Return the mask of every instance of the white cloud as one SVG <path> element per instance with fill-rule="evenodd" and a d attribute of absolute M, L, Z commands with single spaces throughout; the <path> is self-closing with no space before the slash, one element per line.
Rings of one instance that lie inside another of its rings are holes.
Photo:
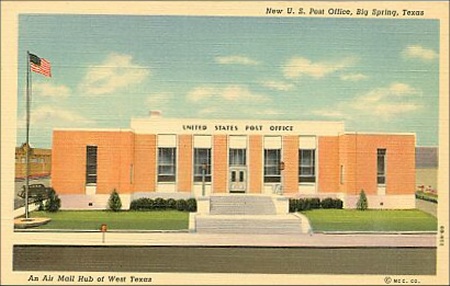
<path fill-rule="evenodd" d="M 428 61 L 436 59 L 438 55 L 434 50 L 425 48 L 421 46 L 415 45 L 411 46 L 409 46 L 404 49 L 402 53 L 404 57 L 411 58 L 419 59 L 423 60 Z"/>
<path fill-rule="evenodd" d="M 369 104 L 378 102 L 383 101 L 399 101 L 398 97 L 407 97 L 413 95 L 420 95 L 418 91 L 410 86 L 406 84 L 402 83 L 392 83 L 389 87 L 385 88 L 377 88 L 370 91 L 364 95 L 358 98 L 359 99 L 355 102 L 359 102 Z"/>
<path fill-rule="evenodd" d="M 32 129 L 46 128 L 61 127 L 72 127 L 93 125 L 94 121 L 76 112 L 52 105 L 43 105 L 35 107 L 31 110 L 30 123 Z M 18 122 L 18 126 L 25 128 L 25 114 L 23 114 Z"/>
<path fill-rule="evenodd" d="M 288 91 L 292 90 L 295 86 L 293 84 L 281 81 L 266 81 L 262 83 L 263 86 L 268 88 L 271 89 L 279 91 Z"/>
<path fill-rule="evenodd" d="M 355 99 L 349 106 L 354 109 L 376 115 L 381 119 L 394 117 L 401 114 L 415 111 L 421 108 L 420 104 L 417 101 L 417 97 L 421 96 L 421 93 L 416 89 L 404 83 L 393 83 L 389 86 L 384 88 L 379 88 L 372 90 L 365 94 Z"/>
<path fill-rule="evenodd" d="M 215 58 L 215 61 L 220 64 L 228 65 L 232 64 L 237 65 L 257 65 L 260 63 L 259 62 L 248 57 L 244 56 L 237 55 L 234 55 L 230 56 L 220 56 Z"/>
<path fill-rule="evenodd" d="M 224 105 L 222 106 L 209 106 L 199 110 L 198 115 L 203 117 L 212 115 L 230 119 L 244 119 L 258 118 L 256 119 L 265 118 L 275 118 L 279 116 L 285 114 L 278 110 L 270 108 L 266 108 L 263 106 L 255 105 L 257 106 L 239 105 Z"/>
<path fill-rule="evenodd" d="M 212 115 L 218 118 L 227 118 L 231 119 L 244 118 L 251 118 L 255 116 L 261 117 L 261 115 L 268 116 L 278 115 L 278 111 L 268 108 L 268 102 L 270 102 L 270 98 L 258 93 L 255 93 L 249 89 L 246 85 L 230 85 L 228 86 L 204 86 L 196 88 L 187 94 L 187 101 L 195 104 L 195 108 L 197 115 L 203 117 Z"/>
<path fill-rule="evenodd" d="M 268 108 L 270 109 L 257 110 L 253 110 L 255 111 L 251 113 L 257 115 L 272 116 L 276 116 L 286 114 L 280 111 L 275 109 L 272 109 Z"/>
<path fill-rule="evenodd" d="M 218 107 L 208 107 L 201 109 L 199 112 L 200 115 L 207 115 L 220 113 L 220 111 Z"/>
<path fill-rule="evenodd" d="M 98 65 L 90 65 L 80 87 L 81 92 L 87 95 L 102 95 L 111 93 L 134 84 L 138 84 L 147 78 L 150 74 L 149 68 L 132 63 L 132 56 L 123 54 L 111 53 L 105 60 L 104 62 Z"/>
<path fill-rule="evenodd" d="M 216 88 L 204 86 L 205 87 L 201 87 L 195 88 L 189 92 L 187 96 L 188 100 L 195 102 L 211 98 L 212 97 L 220 92 L 220 90 Z"/>
<path fill-rule="evenodd" d="M 354 64 L 355 59 L 351 58 L 347 58 L 339 61 L 333 62 L 313 62 L 308 59 L 300 57 L 296 57 L 289 60 L 283 68 L 283 72 L 285 77 L 291 79 L 297 78 L 303 76 L 308 76 L 316 78 L 321 78 L 327 75 L 347 68 Z"/>
<path fill-rule="evenodd" d="M 323 109 L 319 109 L 317 110 L 313 110 L 311 113 L 314 115 L 316 115 L 327 118 L 332 118 L 337 119 L 335 118 L 340 118 L 342 119 L 347 117 L 348 115 L 342 112 L 343 111 L 335 110 Z"/>
<path fill-rule="evenodd" d="M 342 119 L 350 119 L 357 120 L 366 117 L 376 118 L 376 120 L 388 120 L 398 116 L 420 110 L 422 106 L 418 98 L 422 95 L 420 91 L 407 84 L 401 83 L 393 83 L 387 87 L 376 88 L 366 93 L 356 97 L 347 102 L 340 102 L 328 108 L 323 108 L 311 111 L 311 114 L 327 118 Z"/>
<path fill-rule="evenodd" d="M 357 81 L 364 80 L 368 78 L 369 77 L 365 75 L 360 73 L 352 73 L 350 74 L 344 74 L 340 76 L 341 80 L 348 81 Z"/>
<path fill-rule="evenodd" d="M 174 97 L 174 96 L 172 93 L 168 92 L 163 92 L 159 93 L 155 93 L 150 95 L 147 99 L 147 103 L 149 107 L 158 107 L 167 105 Z"/>
<path fill-rule="evenodd" d="M 398 96 L 417 94 L 419 92 L 414 88 L 412 87 L 407 84 L 401 83 L 392 83 L 387 90 L 387 92 L 393 95 Z M 385 89 L 380 89 L 383 90 Z"/>
<path fill-rule="evenodd" d="M 33 93 L 44 97 L 64 98 L 70 96 L 71 92 L 71 91 L 67 86 L 63 85 L 58 85 L 47 83 L 34 83 L 32 87 Z"/>
<path fill-rule="evenodd" d="M 258 101 L 266 101 L 269 99 L 262 95 L 254 93 L 248 89 L 248 87 L 241 85 L 230 85 L 225 87 L 207 86 L 199 87 L 192 90 L 187 94 L 187 99 L 193 102 L 197 102 L 210 99 L 221 99 L 227 101 L 247 101 L 251 100 Z"/>
<path fill-rule="evenodd" d="M 32 122 L 39 125 L 52 125 L 64 127 L 69 126 L 83 126 L 94 123 L 93 121 L 87 118 L 76 112 L 70 110 L 66 110 L 53 106 L 40 106 L 33 111 Z"/>

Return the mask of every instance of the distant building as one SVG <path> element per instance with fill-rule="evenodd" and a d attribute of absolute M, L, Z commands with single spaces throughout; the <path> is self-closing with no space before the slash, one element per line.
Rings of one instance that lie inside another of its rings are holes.
<path fill-rule="evenodd" d="M 438 147 L 416 147 L 416 185 L 418 190 L 427 191 L 437 193 L 438 167 Z"/>
<path fill-rule="evenodd" d="M 29 175 L 31 178 L 36 177 L 43 177 L 50 176 L 51 172 L 51 149 L 35 148 L 30 148 L 29 165 Z M 21 179 L 25 178 L 26 174 L 26 149 L 27 145 L 24 142 L 20 147 L 16 147 L 15 154 L 15 176 L 17 179 Z"/>
<path fill-rule="evenodd" d="M 342 122 L 317 121 L 222 120 L 186 119 L 170 119 L 155 115 L 147 118 L 132 119 L 130 129 L 57 129 L 53 131 L 52 185 L 62 200 L 62 208 L 105 208 L 110 194 L 114 188 L 118 191 L 125 207 L 134 199 L 141 197 L 194 197 L 216 195 L 273 195 L 281 192 L 286 197 L 333 197 L 343 199 L 345 208 L 355 208 L 361 189 L 366 192 L 370 208 L 415 208 L 415 133 L 380 133 L 346 132 Z"/>

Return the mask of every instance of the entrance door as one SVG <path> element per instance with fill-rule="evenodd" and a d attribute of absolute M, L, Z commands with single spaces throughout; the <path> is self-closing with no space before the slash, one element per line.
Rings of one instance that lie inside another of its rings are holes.
<path fill-rule="evenodd" d="M 230 168 L 230 176 L 229 174 L 230 181 L 229 185 L 230 191 L 230 193 L 245 193 L 247 189 L 247 169 L 243 167 L 234 167 Z"/>

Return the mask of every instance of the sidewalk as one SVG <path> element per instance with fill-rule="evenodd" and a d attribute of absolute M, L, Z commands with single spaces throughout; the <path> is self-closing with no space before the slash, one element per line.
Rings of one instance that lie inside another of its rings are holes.
<path fill-rule="evenodd" d="M 399 234 L 359 234 L 355 233 L 345 234 L 326 234 L 322 233 L 294 235 L 269 235 L 225 234 L 187 233 L 140 233 L 108 232 L 104 233 L 98 232 L 33 232 L 20 231 L 13 234 L 12 240 L 14 244 L 21 245 L 31 244 L 38 245 L 82 245 L 105 246 L 121 245 L 140 246 L 160 246 L 213 247 L 217 246 L 226 247 L 286 247 L 329 248 L 374 247 L 436 247 L 436 234 Z"/>

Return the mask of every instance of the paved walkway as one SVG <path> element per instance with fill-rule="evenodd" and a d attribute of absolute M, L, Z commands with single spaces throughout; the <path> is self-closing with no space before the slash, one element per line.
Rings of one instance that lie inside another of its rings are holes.
<path fill-rule="evenodd" d="M 436 217 L 437 217 L 437 210 L 438 204 L 422 200 L 418 199 L 416 199 L 416 208 L 432 215 Z"/>
<path fill-rule="evenodd" d="M 59 245 L 116 245 L 181 246 L 228 246 L 251 247 L 436 247 L 436 234 L 394 234 L 329 234 L 275 235 L 222 234 L 186 233 L 145 233 L 111 232 L 104 233 L 98 232 L 58 232 L 16 231 L 12 237 L 14 244 L 35 244 L 42 245 L 46 244 Z"/>

